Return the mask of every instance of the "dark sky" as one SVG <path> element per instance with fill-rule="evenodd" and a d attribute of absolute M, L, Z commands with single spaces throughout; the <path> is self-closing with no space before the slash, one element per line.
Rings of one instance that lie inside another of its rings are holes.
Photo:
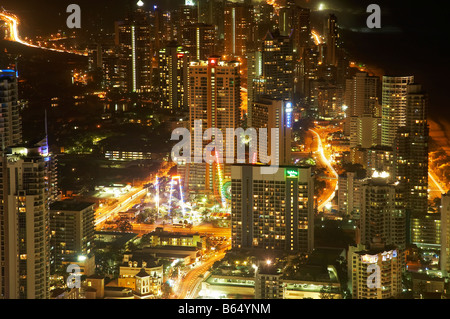
<path fill-rule="evenodd" d="M 316 8 L 321 1 L 337 15 L 338 20 L 345 46 L 362 61 L 381 67 L 388 73 L 397 74 L 412 74 L 416 76 L 416 81 L 422 83 L 430 95 L 431 113 L 450 118 L 450 107 L 447 96 L 449 91 L 447 78 L 450 73 L 450 58 L 445 44 L 449 41 L 448 28 L 449 19 L 444 1 L 382 0 L 297 0 L 299 4 Z M 22 20 L 21 29 L 25 35 L 46 34 L 60 30 L 67 31 L 65 21 L 67 16 L 66 9 L 69 4 L 76 3 L 80 5 L 82 10 L 82 24 L 100 21 L 102 26 L 112 28 L 114 21 L 123 18 L 131 5 L 135 4 L 138 0 L 1 0 L 1 4 L 4 8 L 15 12 Z M 366 19 L 369 14 L 365 12 L 367 7 L 371 2 L 380 5 L 382 14 L 381 19 L 382 28 L 373 32 L 363 32 L 366 27 Z M 148 8 L 156 4 L 164 9 L 170 8 L 184 2 L 183 0 L 143 0 Z"/>

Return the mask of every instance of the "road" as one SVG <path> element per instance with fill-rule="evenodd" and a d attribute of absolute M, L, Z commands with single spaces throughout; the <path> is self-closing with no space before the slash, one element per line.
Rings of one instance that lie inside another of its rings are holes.
<path fill-rule="evenodd" d="M 326 205 L 332 201 L 335 196 L 336 191 L 338 186 L 337 182 L 338 174 L 330 162 L 325 153 L 320 135 L 315 130 L 311 129 L 308 131 L 312 132 L 315 137 L 314 139 L 317 143 L 314 151 L 312 152 L 317 155 L 316 160 L 320 161 L 322 165 L 326 166 L 332 178 L 328 179 L 327 184 L 327 189 L 323 193 L 319 200 L 318 209 L 319 211 L 323 209 Z M 314 149 L 314 147 L 311 148 Z"/>
<path fill-rule="evenodd" d="M 15 42 L 25 45 L 29 47 L 37 48 L 63 53 L 67 53 L 86 56 L 89 55 L 85 52 L 80 52 L 72 50 L 65 50 L 45 47 L 33 44 L 25 41 L 20 38 L 18 26 L 20 22 L 19 18 L 13 14 L 5 11 L 0 11 L 0 20 L 2 20 L 9 24 L 9 40 Z"/>
<path fill-rule="evenodd" d="M 147 189 L 141 189 L 135 189 L 124 195 L 119 199 L 118 203 L 97 209 L 96 214 L 95 222 L 95 226 L 100 227 L 107 220 L 112 217 L 116 214 L 120 212 L 125 212 L 129 209 L 136 204 L 140 203 L 141 199 L 147 194 Z"/>
<path fill-rule="evenodd" d="M 214 236 L 224 237 L 231 238 L 231 228 L 214 227 L 208 224 L 204 225 L 195 226 L 190 229 L 186 228 L 173 227 L 172 225 L 167 224 L 163 226 L 160 224 L 155 224 L 151 225 L 147 224 L 139 224 L 133 223 L 133 231 L 141 235 L 151 232 L 157 228 L 155 227 L 164 227 L 165 231 L 181 233 L 189 233 L 210 234 L 214 234 Z"/>
<path fill-rule="evenodd" d="M 178 299 L 191 299 L 197 297 L 199 291 L 198 286 L 200 283 L 200 279 L 202 280 L 204 279 L 198 276 L 204 275 L 215 262 L 222 259 L 225 255 L 225 252 L 221 251 L 206 261 L 201 263 L 202 264 L 198 266 L 189 271 L 179 284 L 175 293 Z"/>
<path fill-rule="evenodd" d="M 101 229 L 103 226 L 105 221 L 112 217 L 116 214 L 120 212 L 125 212 L 131 208 L 136 204 L 140 203 L 142 198 L 147 195 L 147 189 L 142 187 L 146 184 L 155 181 L 153 180 L 148 180 L 136 184 L 138 185 L 128 193 L 124 195 L 119 198 L 117 203 L 103 207 L 97 209 L 95 215 L 95 225 L 97 229 Z M 174 164 L 167 164 L 164 162 L 162 167 L 158 171 L 157 176 L 162 177 L 167 175 L 173 165 Z M 145 226 L 142 228 L 145 229 Z"/>

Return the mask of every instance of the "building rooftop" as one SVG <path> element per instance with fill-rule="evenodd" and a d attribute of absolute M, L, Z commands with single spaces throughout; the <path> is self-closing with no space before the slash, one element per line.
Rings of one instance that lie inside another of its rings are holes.
<path fill-rule="evenodd" d="M 57 201 L 51 204 L 50 206 L 50 210 L 72 211 L 81 211 L 95 204 L 96 203 L 68 199 L 61 201 Z"/>
<path fill-rule="evenodd" d="M 308 265 L 325 266 L 333 264 L 335 264 L 340 256 L 346 258 L 345 249 L 339 248 L 327 247 L 324 247 L 320 248 L 315 248 L 314 250 L 308 258 L 307 263 Z"/>
<path fill-rule="evenodd" d="M 332 272 L 330 272 L 326 266 L 310 265 L 300 265 L 295 271 L 288 273 L 284 273 L 282 277 L 283 279 L 292 280 L 297 280 L 313 282 L 328 282 L 330 283 L 335 282 L 339 282 Z"/>
<path fill-rule="evenodd" d="M 146 272 L 144 268 L 142 268 L 139 272 L 139 273 L 134 276 L 138 277 L 142 277 L 141 278 L 145 277 L 149 277 L 150 275 Z"/>

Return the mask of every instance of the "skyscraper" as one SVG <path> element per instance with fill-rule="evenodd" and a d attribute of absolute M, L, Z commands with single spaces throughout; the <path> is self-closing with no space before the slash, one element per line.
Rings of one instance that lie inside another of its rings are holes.
<path fill-rule="evenodd" d="M 407 85 L 414 81 L 414 76 L 383 76 L 382 83 L 382 145 L 393 147 L 396 134 L 398 128 L 406 125 L 406 103 Z"/>
<path fill-rule="evenodd" d="M 402 260 L 403 252 L 393 245 L 386 245 L 379 237 L 375 237 L 369 244 L 365 245 L 350 246 L 348 253 L 348 277 L 350 281 L 349 287 L 352 294 L 352 299 L 389 299 L 398 297 L 402 292 Z"/>
<path fill-rule="evenodd" d="M 252 116 L 251 111 L 250 105 L 258 99 L 264 92 L 264 82 L 262 66 L 262 54 L 260 50 L 252 50 L 248 52 L 247 67 L 247 92 L 248 120 L 250 121 Z"/>
<path fill-rule="evenodd" d="M 272 98 L 292 101 L 293 97 L 294 81 L 293 47 L 292 39 L 288 36 L 282 36 L 278 30 L 272 31 L 274 32 L 268 31 L 263 41 L 262 54 L 263 72 L 265 91 L 264 89 L 265 94 L 271 96 Z"/>
<path fill-rule="evenodd" d="M 292 113 L 292 102 L 272 99 L 265 97 L 263 97 L 250 105 L 252 117 L 248 126 L 256 129 L 265 128 L 267 129 L 267 141 L 259 140 L 259 147 L 265 145 L 268 157 L 261 158 L 262 152 L 258 150 L 259 158 L 264 163 L 268 163 L 271 155 L 276 155 L 270 153 L 272 149 L 271 140 L 272 142 L 272 128 L 277 128 L 279 133 L 276 150 L 280 165 L 288 165 L 292 164 L 291 155 L 291 138 L 293 120 Z"/>
<path fill-rule="evenodd" d="M 231 208 L 232 249 L 255 249 L 300 252 L 311 252 L 314 247 L 314 221 L 313 200 L 314 184 L 311 167 L 281 166 L 275 174 L 261 174 L 261 165 L 237 164 L 232 165 L 231 188 L 232 193 Z"/>
<path fill-rule="evenodd" d="M 346 83 L 345 102 L 347 106 L 347 117 L 356 116 L 362 116 L 368 114 L 375 116 L 381 116 L 381 113 L 378 107 L 378 96 L 379 78 L 375 76 L 370 76 L 365 72 L 357 72 L 351 79 L 347 79 Z"/>
<path fill-rule="evenodd" d="M 176 43 L 172 42 L 159 51 L 159 77 L 161 97 L 160 98 L 161 108 L 175 112 L 187 109 L 188 93 L 187 91 L 189 59 L 189 53 Z"/>
<path fill-rule="evenodd" d="M 360 222 L 361 232 L 361 243 L 367 245 L 371 243 L 373 238 L 380 237 L 385 244 L 397 246 L 399 248 L 404 249 L 406 242 L 406 213 L 402 202 L 398 200 L 399 192 L 394 183 L 389 182 L 388 175 L 384 172 L 375 172 L 367 182 L 362 185 L 361 198 L 361 218 Z"/>
<path fill-rule="evenodd" d="M 208 142 L 202 139 L 204 129 L 211 128 L 215 128 L 220 129 L 225 139 L 226 128 L 236 128 L 241 126 L 240 119 L 240 105 L 241 101 L 240 88 L 240 69 L 238 61 L 232 62 L 221 61 L 220 57 L 212 56 L 206 61 L 191 62 L 189 70 L 189 97 L 188 97 L 191 139 L 192 157 L 195 153 L 194 147 L 197 142 L 202 151 Z M 218 184 L 219 174 L 222 174 L 222 178 L 226 178 L 230 174 L 228 165 L 222 164 L 220 168 L 213 164 L 203 162 L 188 164 L 187 175 L 188 187 L 189 191 L 206 191 L 218 194 L 220 186 Z M 195 132 L 195 121 L 201 121 L 202 127 L 202 132 Z M 225 146 L 222 154 L 217 154 L 223 157 L 225 163 L 225 159 L 227 150 Z"/>
<path fill-rule="evenodd" d="M 15 145 L 22 142 L 22 125 L 19 112 L 20 110 L 20 106 L 18 98 L 18 91 L 16 71 L 12 70 L 0 70 L 0 101 L 2 106 L 0 110 L 0 128 L 1 144 L 0 149 L 5 149 L 6 146 Z"/>
<path fill-rule="evenodd" d="M 440 211 L 441 219 L 441 244 L 440 259 L 439 257 L 441 271 L 442 271 L 444 276 L 447 276 L 450 272 L 450 192 L 442 195 L 441 200 L 441 207 Z"/>
<path fill-rule="evenodd" d="M 44 155 L 42 147 L 38 145 L 33 145 L 29 147 L 9 147 L 3 159 L 4 171 L 2 182 L 4 196 L 3 213 L 3 222 L 5 226 L 5 241 L 2 248 L 5 249 L 5 272 L 4 277 L 5 282 L 3 296 L 8 299 L 47 299 L 49 291 L 49 237 L 48 194 L 46 157 Z"/>
<path fill-rule="evenodd" d="M 215 54 L 217 41 L 217 33 L 216 26 L 202 23 L 185 25 L 183 29 L 182 44 L 189 52 L 190 60 L 202 60 L 200 61 L 207 60 L 211 56 Z"/>
<path fill-rule="evenodd" d="M 60 268 L 64 259 L 68 260 L 75 259 L 80 255 L 87 256 L 93 254 L 94 240 L 94 203 L 71 200 L 53 202 L 50 206 L 49 216 L 50 222 L 50 240 L 51 250 L 50 257 L 51 273 L 57 272 Z"/>
<path fill-rule="evenodd" d="M 326 44 L 326 62 L 328 65 L 337 66 L 337 56 L 338 44 L 337 42 L 339 37 L 337 21 L 337 17 L 334 14 L 330 14 L 327 21 Z"/>
<path fill-rule="evenodd" d="M 145 92 L 151 89 L 152 53 L 152 49 L 151 45 L 152 41 L 151 34 L 152 34 L 148 14 L 142 7 L 137 6 L 135 10 L 123 21 L 116 22 L 115 29 L 116 36 L 115 43 L 119 53 L 119 74 L 121 91 L 129 93 L 140 92 Z"/>
<path fill-rule="evenodd" d="M 250 5 L 238 3 L 227 3 L 225 7 L 224 16 L 224 54 L 234 56 L 245 58 L 247 53 L 247 45 L 252 39 L 253 31 L 253 7 Z"/>
<path fill-rule="evenodd" d="M 428 110 L 428 100 L 427 95 L 419 84 L 408 84 L 407 89 L 404 126 L 398 128 L 394 142 L 394 150 L 396 177 L 403 195 L 407 210 L 412 215 L 418 214 L 423 215 L 427 213 L 428 203 L 428 142 L 429 130 L 427 122 Z"/>

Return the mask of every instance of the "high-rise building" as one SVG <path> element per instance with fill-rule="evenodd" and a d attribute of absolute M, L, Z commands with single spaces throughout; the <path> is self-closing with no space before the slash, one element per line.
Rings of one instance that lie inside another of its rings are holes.
<path fill-rule="evenodd" d="M 379 110 L 378 101 L 378 96 L 379 78 L 375 76 L 370 76 L 365 72 L 357 72 L 351 79 L 347 79 L 346 83 L 345 102 L 347 109 L 347 117 L 368 115 L 381 116 L 381 110 Z"/>
<path fill-rule="evenodd" d="M 346 80 L 345 102 L 346 108 L 346 116 L 344 131 L 346 135 L 350 134 L 351 144 L 354 146 L 358 145 L 358 132 L 366 132 L 369 134 L 373 134 L 373 138 L 368 134 L 364 140 L 375 143 L 375 145 L 381 144 L 381 110 L 378 103 L 378 97 L 379 79 L 375 76 L 370 76 L 365 72 L 358 72 L 351 78 Z M 371 121 L 373 123 L 365 123 L 366 125 L 361 126 L 362 122 L 366 122 Z M 372 126 L 374 125 L 378 125 L 377 129 Z M 372 147 L 367 145 L 362 148 Z"/>
<path fill-rule="evenodd" d="M 310 13 L 310 9 L 304 8 L 295 5 L 292 9 L 292 24 L 291 22 L 293 45 L 293 49 L 297 57 L 302 57 L 305 48 L 309 47 L 312 43 L 311 42 L 311 30 Z"/>
<path fill-rule="evenodd" d="M 206 61 L 191 62 L 189 69 L 189 93 L 188 98 L 191 138 L 192 157 L 196 151 L 194 148 L 197 142 L 202 151 L 209 142 L 202 139 L 203 131 L 209 128 L 216 128 L 221 130 L 225 140 L 226 128 L 236 128 L 241 126 L 240 119 L 240 106 L 241 102 L 240 87 L 240 69 L 238 61 L 232 62 L 221 61 L 220 57 L 212 56 Z M 222 180 L 230 177 L 229 165 L 221 164 L 219 168 L 217 163 L 203 163 L 190 163 L 187 167 L 187 188 L 191 191 L 196 191 L 200 190 L 218 193 L 220 188 L 218 181 L 221 174 Z M 202 132 L 195 132 L 195 121 L 201 121 L 202 127 Z M 217 154 L 225 160 L 228 151 L 225 146 L 222 154 Z"/>
<path fill-rule="evenodd" d="M 407 210 L 411 215 L 426 214 L 428 210 L 428 142 L 429 130 L 427 122 L 428 110 L 428 101 L 426 93 L 422 90 L 422 86 L 418 84 L 408 84 L 407 88 L 405 112 L 404 126 L 398 128 L 394 142 L 394 149 L 396 178 L 399 183 L 399 187 L 403 194 Z"/>
<path fill-rule="evenodd" d="M 61 266 L 64 259 L 68 260 L 75 259 L 79 256 L 89 256 L 93 254 L 94 240 L 94 203 L 71 200 L 55 201 L 50 206 L 50 244 L 51 248 L 50 261 L 50 272 L 54 273 L 61 269 Z"/>
<path fill-rule="evenodd" d="M 350 147 L 354 147 L 359 146 L 366 149 L 380 144 L 381 140 L 381 118 L 368 114 L 358 116 L 353 116 L 349 118 L 350 124 Z"/>
<path fill-rule="evenodd" d="M 293 47 L 292 40 L 289 36 L 282 36 L 278 30 L 272 31 L 274 32 L 268 31 L 263 41 L 262 54 L 263 77 L 264 79 L 265 94 L 273 98 L 292 101 L 293 97 L 294 79 Z"/>
<path fill-rule="evenodd" d="M 1 244 L 5 259 L 2 263 L 3 271 L 2 296 L 7 299 L 47 299 L 49 291 L 49 242 L 48 189 L 47 180 L 48 176 L 46 160 L 43 148 L 37 144 L 29 147 L 16 146 L 8 148 L 3 157 L 3 167 L 2 182 L 4 198 L 2 206 L 3 210 L 4 240 Z"/>
<path fill-rule="evenodd" d="M 433 213 L 429 212 L 425 214 L 415 215 L 410 216 L 410 236 L 409 241 L 416 246 L 421 249 L 426 249 L 439 250 L 441 246 L 441 217 L 439 213 Z"/>
<path fill-rule="evenodd" d="M 356 246 L 350 246 L 348 252 L 348 268 L 349 288 L 352 294 L 352 299 L 390 299 L 398 297 L 402 292 L 402 251 L 395 246 L 391 245 L 385 245 L 378 236 L 367 245 L 360 244 Z"/>
<path fill-rule="evenodd" d="M 395 181 L 395 174 L 394 153 L 392 148 L 378 145 L 369 148 L 365 150 L 366 154 L 365 163 L 363 166 L 367 171 L 367 176 L 372 176 L 375 171 L 382 171 L 387 172 L 389 176 L 388 179 L 390 181 Z"/>
<path fill-rule="evenodd" d="M 197 23 L 195 24 L 191 24 L 184 26 L 183 31 L 182 44 L 189 52 L 190 60 L 201 60 L 199 61 L 207 60 L 209 57 L 214 55 L 216 51 L 217 37 L 217 33 L 216 26 L 202 23 Z"/>
<path fill-rule="evenodd" d="M 314 247 L 314 212 L 313 208 L 314 202 L 313 194 L 314 188 L 311 167 L 285 166 L 280 166 L 277 172 L 273 174 L 262 174 L 260 165 L 237 164 L 232 165 L 231 188 L 232 195 L 231 204 L 231 221 L 232 249 L 254 249 L 297 252 L 311 252 Z"/>
<path fill-rule="evenodd" d="M 275 10 L 273 4 L 270 4 L 264 1 L 256 2 L 254 6 L 254 15 L 256 27 L 256 40 L 259 41 L 263 39 L 269 29 L 270 30 L 276 26 L 275 19 Z"/>
<path fill-rule="evenodd" d="M 339 175 L 338 180 L 338 207 L 339 211 L 349 216 L 352 218 L 359 219 L 360 217 L 361 206 L 362 186 L 365 181 L 365 176 L 359 172 L 355 172 L 347 171 L 346 173 Z"/>
<path fill-rule="evenodd" d="M 22 142 L 22 126 L 20 114 L 20 104 L 18 98 L 18 91 L 16 71 L 12 70 L 0 70 L 0 102 L 2 106 L 0 112 L 0 130 L 1 142 L 0 149 L 5 149 L 6 146 L 15 145 Z"/>
<path fill-rule="evenodd" d="M 387 245 L 394 245 L 403 249 L 406 244 L 406 212 L 403 204 L 398 198 L 399 194 L 395 184 L 390 182 L 385 172 L 375 172 L 367 182 L 362 185 L 360 229 L 361 227 L 361 243 L 366 245 L 370 244 L 373 238 L 380 237 Z"/>
<path fill-rule="evenodd" d="M 406 125 L 406 103 L 407 85 L 414 82 L 414 76 L 383 76 L 382 83 L 382 145 L 393 147 L 394 145 L 394 141 L 398 128 Z"/>
<path fill-rule="evenodd" d="M 247 91 L 248 121 L 251 121 L 252 114 L 251 113 L 251 108 L 249 107 L 253 102 L 257 101 L 260 96 L 264 94 L 264 82 L 262 66 L 262 54 L 260 50 L 252 50 L 248 52 L 247 65 Z"/>
<path fill-rule="evenodd" d="M 326 44 L 326 64 L 336 66 L 338 59 L 337 53 L 338 47 L 338 41 L 339 35 L 338 31 L 337 18 L 334 14 L 330 14 L 327 21 Z"/>
<path fill-rule="evenodd" d="M 443 272 L 443 275 L 447 276 L 450 272 L 450 192 L 442 195 L 441 200 L 440 217 L 441 215 L 441 244 L 440 259 L 439 257 L 441 271 Z"/>
<path fill-rule="evenodd" d="M 161 108 L 169 110 L 172 112 L 186 110 L 188 103 L 188 89 L 187 91 L 189 59 L 189 53 L 177 44 L 172 42 L 159 51 L 159 77 L 161 97 L 160 98 Z"/>
<path fill-rule="evenodd" d="M 324 83 L 316 88 L 316 95 L 317 97 L 315 101 L 317 104 L 318 114 L 319 118 L 326 119 L 333 119 L 342 118 L 344 115 L 342 111 L 343 101 L 343 91 L 340 87 L 328 83 Z"/>
<path fill-rule="evenodd" d="M 198 10 L 196 6 L 192 5 L 181 5 L 173 14 L 174 18 L 175 32 L 174 30 L 175 38 L 178 42 L 182 43 L 183 35 L 183 31 L 186 26 L 198 23 Z"/>
<path fill-rule="evenodd" d="M 139 6 L 123 21 L 116 22 L 115 29 L 116 38 L 115 43 L 118 49 L 119 55 L 119 75 L 120 81 L 119 86 L 123 92 L 134 93 L 146 92 L 150 90 L 151 86 L 152 68 L 152 49 L 151 44 L 155 42 L 152 39 L 152 35 L 148 12 L 146 12 L 142 7 Z"/>
<path fill-rule="evenodd" d="M 224 30 L 224 15 L 226 0 L 198 0 L 197 2 L 198 18 L 198 22 L 217 26 L 218 37 L 223 40 Z M 189 0 L 185 1 L 188 2 Z"/>
<path fill-rule="evenodd" d="M 253 6 L 242 3 L 232 3 L 230 2 L 225 5 L 224 18 L 224 54 L 233 56 L 234 57 L 240 57 L 245 58 L 247 54 L 247 47 L 249 42 L 253 40 Z"/>
<path fill-rule="evenodd" d="M 292 164 L 291 155 L 291 139 L 293 116 L 292 102 L 272 99 L 266 97 L 262 97 L 257 101 L 252 103 L 250 107 L 252 116 L 248 126 L 257 130 L 261 128 L 267 128 L 267 139 L 266 141 L 259 139 L 258 148 L 262 146 L 266 149 L 266 156 L 262 157 L 264 152 L 258 151 L 259 159 L 262 163 L 269 163 L 269 158 L 272 156 L 277 156 L 280 164 L 283 165 L 288 165 Z M 272 146 L 272 128 L 277 128 L 279 136 L 276 149 L 277 154 L 271 154 Z M 256 163 L 256 157 L 254 161 Z"/>

